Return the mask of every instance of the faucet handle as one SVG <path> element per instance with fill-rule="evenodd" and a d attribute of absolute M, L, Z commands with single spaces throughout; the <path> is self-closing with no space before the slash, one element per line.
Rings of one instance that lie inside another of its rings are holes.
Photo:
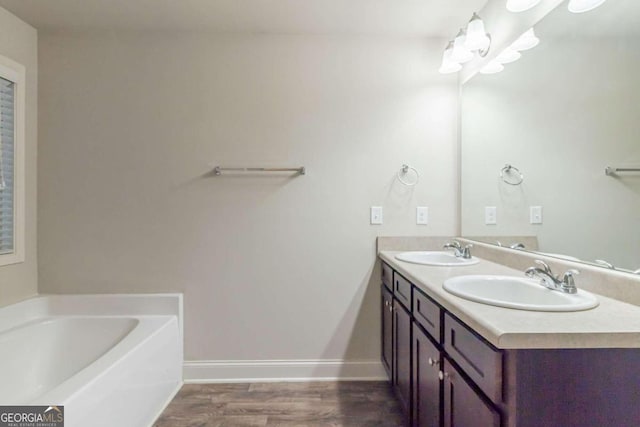
<path fill-rule="evenodd" d="M 471 253 L 471 249 L 473 248 L 473 244 L 467 244 L 462 250 L 462 258 L 466 259 L 470 259 L 472 258 Z"/>
<path fill-rule="evenodd" d="M 575 293 L 577 292 L 577 288 L 575 282 L 575 276 L 580 274 L 581 273 L 577 270 L 575 269 L 571 269 L 564 273 L 564 274 L 562 282 L 563 287 L 569 291 L 571 293 Z"/>

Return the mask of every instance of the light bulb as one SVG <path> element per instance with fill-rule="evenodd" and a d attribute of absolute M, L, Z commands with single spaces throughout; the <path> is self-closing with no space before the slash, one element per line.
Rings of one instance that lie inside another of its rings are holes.
<path fill-rule="evenodd" d="M 596 8 L 603 4 L 607 0 L 570 0 L 568 7 L 568 11 L 575 13 L 580 13 L 587 12 Z"/>
<path fill-rule="evenodd" d="M 497 60 L 493 60 L 488 63 L 482 68 L 480 69 L 480 73 L 483 74 L 495 74 L 500 72 L 504 70 L 504 65 L 499 62 L 495 61 Z"/>
<path fill-rule="evenodd" d="M 514 62 L 521 58 L 521 53 L 509 47 L 508 47 L 494 59 L 496 61 L 502 64 L 506 64 Z"/>
<path fill-rule="evenodd" d="M 506 8 L 511 12 L 520 13 L 518 12 L 523 12 L 532 8 L 539 4 L 541 0 L 507 0 Z"/>
<path fill-rule="evenodd" d="M 482 50 L 486 50 L 489 46 L 491 42 L 486 33 L 484 24 L 481 18 L 475 13 L 474 14 L 467 27 L 466 33 L 465 46 L 469 51 Z"/>
<path fill-rule="evenodd" d="M 541 40 L 536 36 L 533 27 L 526 32 L 519 37 L 510 47 L 514 50 L 519 51 L 525 51 L 537 46 Z"/>
<path fill-rule="evenodd" d="M 457 72 L 462 69 L 462 65 L 458 63 L 451 60 L 451 56 L 453 51 L 454 42 L 449 42 L 443 54 L 442 63 L 439 72 L 442 74 L 448 74 Z"/>
<path fill-rule="evenodd" d="M 460 64 L 465 63 L 473 59 L 473 53 L 468 50 L 465 46 L 466 34 L 464 30 L 460 30 L 454 41 L 452 51 L 451 57 L 451 61 L 455 62 Z"/>

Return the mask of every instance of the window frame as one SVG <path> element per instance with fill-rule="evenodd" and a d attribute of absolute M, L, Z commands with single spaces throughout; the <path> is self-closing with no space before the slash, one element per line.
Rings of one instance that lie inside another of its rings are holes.
<path fill-rule="evenodd" d="M 24 66 L 0 54 L 0 77 L 14 83 L 14 156 L 14 204 L 13 217 L 14 247 L 12 252 L 0 254 L 0 267 L 25 262 L 25 230 L 26 216 L 25 207 L 26 189 L 25 185 L 26 167 L 25 155 L 26 147 L 26 127 L 25 123 L 26 117 L 26 71 Z"/>

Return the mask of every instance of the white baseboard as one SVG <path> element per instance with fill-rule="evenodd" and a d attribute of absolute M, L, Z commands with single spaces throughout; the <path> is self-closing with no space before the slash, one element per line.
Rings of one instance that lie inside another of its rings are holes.
<path fill-rule="evenodd" d="M 331 360 L 254 360 L 232 361 L 227 360 L 195 361 L 184 361 L 183 377 L 185 383 L 221 383 L 244 382 L 313 381 L 379 381 L 388 379 L 380 360 L 358 360 L 350 361 L 329 359 Z"/>

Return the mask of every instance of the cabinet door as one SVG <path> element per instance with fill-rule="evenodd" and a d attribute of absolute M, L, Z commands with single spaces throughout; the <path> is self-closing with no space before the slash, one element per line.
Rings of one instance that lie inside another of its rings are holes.
<path fill-rule="evenodd" d="M 440 367 L 440 352 L 428 337 L 428 336 L 415 322 L 413 325 L 413 370 L 412 374 L 413 384 L 413 402 L 412 406 L 413 412 L 413 425 L 416 427 L 440 427 L 441 411 L 441 392 L 439 375 Z"/>
<path fill-rule="evenodd" d="M 494 407 L 482 396 L 472 388 L 455 368 L 445 359 L 443 368 L 444 394 L 444 427 L 500 427 L 500 415 Z"/>
<path fill-rule="evenodd" d="M 393 315 L 394 344 L 393 361 L 394 371 L 393 380 L 394 388 L 407 417 L 409 419 L 409 410 L 411 402 L 410 398 L 411 394 L 411 319 L 410 314 L 397 299 L 394 299 L 393 308 Z"/>
<path fill-rule="evenodd" d="M 381 330 L 382 335 L 381 338 L 382 347 L 381 352 L 381 359 L 384 367 L 390 379 L 393 378 L 392 368 L 393 364 L 393 313 L 393 298 L 391 292 L 382 284 L 381 315 L 381 321 L 382 325 Z"/>

